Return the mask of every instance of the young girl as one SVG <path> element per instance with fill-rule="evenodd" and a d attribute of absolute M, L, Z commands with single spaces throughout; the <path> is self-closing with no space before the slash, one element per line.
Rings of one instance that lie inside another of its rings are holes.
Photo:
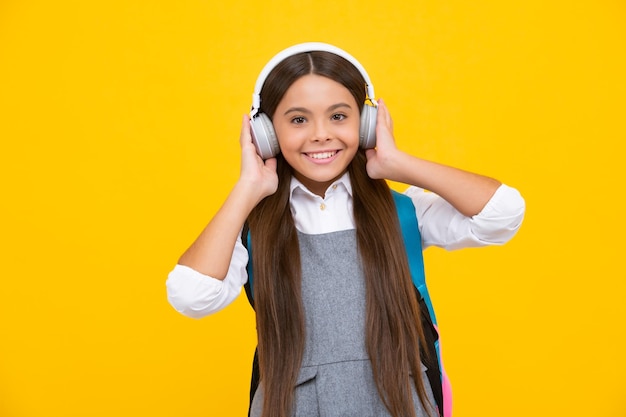
<path fill-rule="evenodd" d="M 248 252 L 241 239 L 243 224 L 249 225 L 254 273 L 253 292 L 257 323 L 260 383 L 254 391 L 250 414 L 255 417 L 320 416 L 436 416 L 442 411 L 435 401 L 427 373 L 426 330 L 410 271 L 392 195 L 386 179 L 410 185 L 406 192 L 414 204 L 424 248 L 432 245 L 450 249 L 506 243 L 517 231 L 524 215 L 524 201 L 516 190 L 493 179 L 411 156 L 396 148 L 389 111 L 383 101 L 374 102 L 373 89 L 364 68 L 349 54 L 327 44 L 302 44 L 282 52 L 269 62 L 258 80 L 252 117 L 244 116 L 241 131 L 241 174 L 224 204 L 170 273 L 167 284 L 169 302 L 181 313 L 196 319 L 218 311 L 234 300 L 248 280 Z M 266 140 L 273 149 L 267 155 L 258 140 Z"/>

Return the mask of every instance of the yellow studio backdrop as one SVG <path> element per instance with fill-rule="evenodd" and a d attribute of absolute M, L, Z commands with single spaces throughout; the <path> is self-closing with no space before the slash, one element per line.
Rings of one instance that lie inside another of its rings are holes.
<path fill-rule="evenodd" d="M 415 155 L 493 176 L 520 189 L 527 202 L 527 217 L 519 233 L 507 246 L 451 252 L 428 248 L 426 270 L 443 334 L 443 356 L 453 384 L 455 416 L 626 416 L 626 284 L 622 253 L 626 232 L 623 215 L 626 6 L 622 1 L 346 1 L 251 2 L 168 1 L 4 1 L 0 3 L 0 165 L 1 178 L 0 407 L 1 417 L 198 416 L 245 416 L 250 365 L 255 345 L 254 316 L 244 296 L 219 314 L 197 321 L 180 316 L 167 304 L 164 283 L 170 269 L 222 203 L 239 173 L 238 137 L 242 115 L 249 110 L 254 82 L 263 65 L 279 50 L 296 43 L 313 40 L 334 43 L 361 60 L 392 113 L 398 146 Z"/>

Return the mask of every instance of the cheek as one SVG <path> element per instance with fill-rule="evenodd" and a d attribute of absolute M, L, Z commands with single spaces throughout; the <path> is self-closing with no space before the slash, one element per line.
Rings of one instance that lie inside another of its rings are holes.
<path fill-rule="evenodd" d="M 344 126 L 338 131 L 337 130 L 337 135 L 341 138 L 346 142 L 352 145 L 356 144 L 358 146 L 359 139 L 359 135 L 360 123 L 352 123 L 352 124 Z"/>
<path fill-rule="evenodd" d="M 276 137 L 278 141 L 280 147 L 283 151 L 291 149 L 295 149 L 299 147 L 306 138 L 306 136 L 302 130 L 292 129 L 282 129 L 279 127 L 275 129 Z"/>

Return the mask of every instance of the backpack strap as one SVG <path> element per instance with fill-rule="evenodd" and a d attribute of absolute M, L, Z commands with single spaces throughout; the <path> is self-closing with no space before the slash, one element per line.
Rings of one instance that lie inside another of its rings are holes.
<path fill-rule="evenodd" d="M 248 280 L 244 285 L 245 292 L 249 302 L 254 310 L 253 287 L 253 278 L 252 255 L 252 250 L 251 239 L 248 222 L 246 221 L 243 226 L 241 234 L 241 241 L 243 245 L 247 250 L 249 259 L 246 267 L 248 276 Z"/>
<path fill-rule="evenodd" d="M 436 401 L 439 406 L 439 414 L 444 417 L 450 417 L 452 410 L 452 397 L 451 386 L 442 362 L 436 317 L 432 303 L 426 284 L 425 278 L 421 236 L 414 206 L 410 197 L 392 190 L 400 224 L 413 282 L 417 292 L 422 315 L 422 324 L 430 357 L 438 359 L 435 361 L 429 360 L 427 374 Z"/>
<path fill-rule="evenodd" d="M 439 336 L 436 325 L 436 319 L 429 294 L 426 286 L 422 248 L 422 242 L 415 210 L 412 200 L 407 196 L 396 191 L 392 190 L 409 265 L 410 271 L 421 311 L 421 322 L 426 344 L 423 348 L 426 354 L 422 359 L 427 367 L 426 373 L 429 380 L 435 401 L 437 403 L 440 416 L 444 415 L 443 375 L 440 358 L 439 345 Z"/>
<path fill-rule="evenodd" d="M 407 196 L 396 191 L 392 190 L 393 197 L 395 202 L 408 260 L 413 283 L 428 307 L 429 314 L 435 326 L 437 323 L 429 293 L 426 286 L 422 248 L 422 241 L 414 206 L 412 200 Z"/>
<path fill-rule="evenodd" d="M 252 285 L 253 279 L 252 256 L 252 250 L 251 239 L 248 222 L 246 221 L 242 229 L 241 237 L 241 241 L 245 248 L 247 249 L 249 257 L 247 267 L 248 279 L 244 286 L 245 291 L 249 302 L 254 310 L 253 286 Z M 248 417 L 250 417 L 251 408 L 254 397 L 260 381 L 260 375 L 258 359 L 258 348 L 255 348 L 255 351 L 252 364 L 252 369 L 250 385 Z"/>

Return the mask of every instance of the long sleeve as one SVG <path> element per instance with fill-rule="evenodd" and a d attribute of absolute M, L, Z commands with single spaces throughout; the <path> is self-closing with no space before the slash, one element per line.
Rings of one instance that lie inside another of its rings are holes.
<path fill-rule="evenodd" d="M 424 247 L 437 246 L 450 250 L 462 248 L 504 244 L 513 237 L 519 228 L 523 219 L 526 204 L 516 189 L 502 184 L 479 214 L 470 218 L 463 215 L 438 195 L 427 192 L 417 187 L 409 187 L 405 193 L 411 197 L 415 206 Z M 200 273 L 186 266 L 176 265 L 169 275 L 166 283 L 168 301 L 180 313 L 193 318 L 200 318 L 214 313 L 224 308 L 237 298 L 248 278 L 247 274 L 248 252 L 239 238 L 235 245 L 228 272 L 223 281 Z M 326 199 L 316 198 L 307 198 L 306 194 L 296 192 L 292 194 L 291 204 L 298 230 L 311 234 L 324 233 L 355 228 L 352 214 L 349 182 L 346 177 L 340 181 L 344 186 L 330 187 Z M 333 222 L 328 222 L 327 214 L 334 216 Z M 320 211 L 320 202 L 324 208 Z"/>
<path fill-rule="evenodd" d="M 460 213 L 446 201 L 434 193 L 427 192 L 418 187 L 409 187 L 404 193 L 411 197 L 415 206 L 424 247 L 435 246 L 450 250 L 491 245 L 502 245 L 511 239 L 517 232 L 522 222 L 525 211 L 525 201 L 517 190 L 502 183 L 480 213 L 472 217 L 467 217 Z"/>
<path fill-rule="evenodd" d="M 201 318 L 219 311 L 234 301 L 239 295 L 248 278 L 246 268 L 248 260 L 248 253 L 239 238 L 235 246 L 227 275 L 223 281 L 200 273 L 191 268 L 177 264 L 169 274 L 166 283 L 168 301 L 179 313 L 192 318 Z"/>

